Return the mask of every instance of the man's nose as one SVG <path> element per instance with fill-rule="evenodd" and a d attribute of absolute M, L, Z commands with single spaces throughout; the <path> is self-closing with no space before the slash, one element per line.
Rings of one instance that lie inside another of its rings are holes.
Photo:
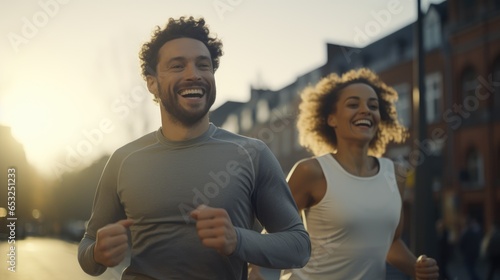
<path fill-rule="evenodd" d="M 196 65 L 188 65 L 185 72 L 185 78 L 188 80 L 200 80 L 201 78 L 200 72 Z"/>

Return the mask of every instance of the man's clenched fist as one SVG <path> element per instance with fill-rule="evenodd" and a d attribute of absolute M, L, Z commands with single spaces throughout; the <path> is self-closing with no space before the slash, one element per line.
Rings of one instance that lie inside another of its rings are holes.
<path fill-rule="evenodd" d="M 94 249 L 94 260 L 99 263 L 107 267 L 114 267 L 124 260 L 128 247 L 128 241 L 127 228 L 133 224 L 133 220 L 126 219 L 103 227 L 97 231 L 96 241 Z"/>
<path fill-rule="evenodd" d="M 203 245 L 207 247 L 212 248 L 224 255 L 229 255 L 233 253 L 236 248 L 237 242 L 237 237 L 235 229 L 226 210 L 221 208 L 213 208 L 205 205 L 201 205 L 191 212 L 191 217 L 196 220 L 196 226 L 198 235 Z"/>

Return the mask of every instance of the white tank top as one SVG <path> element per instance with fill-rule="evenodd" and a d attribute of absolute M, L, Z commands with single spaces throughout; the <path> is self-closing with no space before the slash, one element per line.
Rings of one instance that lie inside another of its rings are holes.
<path fill-rule="evenodd" d="M 369 177 L 357 177 L 344 170 L 330 153 L 322 156 L 316 157 L 322 168 L 326 179 L 327 187 L 324 198 L 316 205 L 305 210 L 305 220 L 312 244 L 312 253 L 308 264 L 302 269 L 294 270 L 290 279 L 305 279 L 309 280 L 322 279 L 332 280 L 339 279 L 347 279 L 351 280 L 362 279 L 385 279 L 386 257 L 394 236 L 395 231 L 399 221 L 402 204 L 396 181 L 393 162 L 386 158 L 378 158 L 379 166 L 379 171 L 376 175 Z"/>

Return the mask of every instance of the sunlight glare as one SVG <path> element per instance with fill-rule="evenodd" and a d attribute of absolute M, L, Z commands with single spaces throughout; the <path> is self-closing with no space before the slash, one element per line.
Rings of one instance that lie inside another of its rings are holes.
<path fill-rule="evenodd" d="M 62 93 L 45 86 L 46 87 L 33 84 L 16 87 L 14 91 L 9 92 L 5 101 L 6 115 L 9 119 L 5 120 L 10 127 L 13 135 L 24 147 L 28 161 L 39 166 L 45 164 L 57 155 L 56 154 L 60 147 L 69 141 L 72 132 L 70 128 L 74 126 L 74 115 L 72 102 Z"/>

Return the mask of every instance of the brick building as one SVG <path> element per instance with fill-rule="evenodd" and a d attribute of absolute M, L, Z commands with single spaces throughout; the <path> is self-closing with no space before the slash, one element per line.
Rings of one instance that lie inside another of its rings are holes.
<path fill-rule="evenodd" d="M 331 72 L 342 73 L 354 68 L 367 67 L 377 72 L 384 81 L 399 92 L 397 107 L 401 122 L 409 128 L 410 136 L 406 143 L 390 146 L 384 156 L 408 164 L 414 169 L 415 164 L 411 165 L 411 153 L 418 152 L 429 165 L 429 181 L 432 185 L 437 212 L 435 219 L 441 216 L 450 227 L 456 226 L 463 215 L 469 214 L 478 219 L 487 231 L 495 219 L 500 219 L 500 0 L 453 0 L 431 5 L 424 15 L 423 24 L 425 59 L 425 80 L 427 136 L 423 142 L 416 142 L 414 131 L 417 111 L 414 107 L 414 65 L 415 53 L 414 24 L 410 24 L 379 40 L 361 48 L 355 48 L 333 44 L 326 44 L 327 60 L 325 64 L 297 78 L 295 82 L 279 90 L 251 89 L 251 99 L 246 103 L 230 102 L 211 112 L 211 120 L 217 125 L 238 133 L 258 138 L 266 142 L 281 163 L 284 173 L 288 173 L 296 161 L 311 155 L 298 144 L 296 124 L 297 107 L 300 91 L 309 84 L 313 84 Z M 413 195 L 414 180 L 409 176 L 404 206 L 411 211 L 414 200 Z"/>

